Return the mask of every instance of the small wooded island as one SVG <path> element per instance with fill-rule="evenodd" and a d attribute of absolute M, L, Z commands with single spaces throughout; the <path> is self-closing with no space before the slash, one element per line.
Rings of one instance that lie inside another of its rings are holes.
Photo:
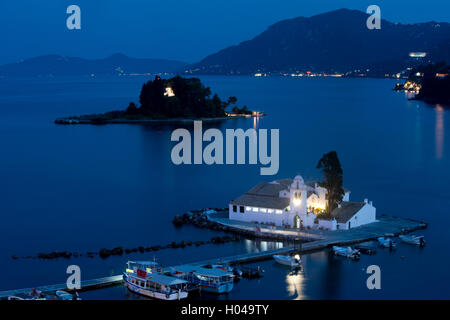
<path fill-rule="evenodd" d="M 112 111 L 101 114 L 95 114 L 67 117 L 56 119 L 54 123 L 61 124 L 80 124 L 125 123 L 133 123 L 157 121 L 172 120 L 192 120 L 196 119 L 209 120 L 225 119 L 233 117 L 246 116 L 261 116 L 261 113 L 251 111 L 245 106 L 239 108 L 236 104 L 237 98 L 233 96 L 229 97 L 226 101 L 222 101 L 216 93 L 211 97 L 211 91 L 209 87 L 205 87 L 198 78 L 186 78 L 178 76 L 168 79 L 162 79 L 157 75 L 153 81 L 149 81 L 143 85 L 139 98 L 140 106 L 138 107 L 135 103 L 131 102 L 125 111 Z M 232 106 L 230 114 L 224 110 Z"/>

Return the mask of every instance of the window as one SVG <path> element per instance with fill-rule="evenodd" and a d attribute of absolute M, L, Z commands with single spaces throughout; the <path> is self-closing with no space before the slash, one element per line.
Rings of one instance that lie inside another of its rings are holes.
<path fill-rule="evenodd" d="M 233 205 L 233 212 L 237 212 L 237 206 L 235 205 Z"/>
<path fill-rule="evenodd" d="M 240 213 L 244 213 L 244 206 L 239 206 L 240 212 Z"/>
<path fill-rule="evenodd" d="M 274 211 L 274 209 L 268 209 L 268 213 L 273 213 Z"/>
<path fill-rule="evenodd" d="M 282 214 L 282 210 L 277 209 L 275 212 L 277 214 Z"/>
<path fill-rule="evenodd" d="M 253 212 L 257 212 L 260 210 L 256 207 L 253 207 L 252 210 Z"/>
<path fill-rule="evenodd" d="M 260 212 L 265 213 L 267 213 L 267 209 L 263 208 L 262 209 L 261 207 Z"/>
<path fill-rule="evenodd" d="M 251 211 L 251 207 L 245 207 L 246 211 Z"/>

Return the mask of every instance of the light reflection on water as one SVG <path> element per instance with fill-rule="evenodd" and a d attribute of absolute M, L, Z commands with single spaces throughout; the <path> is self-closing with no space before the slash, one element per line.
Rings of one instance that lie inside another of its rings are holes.
<path fill-rule="evenodd" d="M 445 129 L 444 124 L 444 109 L 441 105 L 437 104 L 435 109 L 436 111 L 436 119 L 435 132 L 436 154 L 436 158 L 437 160 L 441 160 L 443 155 L 444 141 L 444 133 Z"/>
<path fill-rule="evenodd" d="M 273 242 L 254 240 L 246 239 L 242 242 L 244 242 L 244 246 L 246 250 L 246 252 L 259 252 L 263 251 L 276 249 L 283 248 L 284 246 L 283 242 Z"/>
<path fill-rule="evenodd" d="M 286 285 L 287 283 L 286 289 L 288 294 L 292 300 L 300 300 L 304 299 L 303 290 L 305 279 L 305 278 L 301 270 L 293 270 L 293 271 L 287 274 L 286 277 Z"/>

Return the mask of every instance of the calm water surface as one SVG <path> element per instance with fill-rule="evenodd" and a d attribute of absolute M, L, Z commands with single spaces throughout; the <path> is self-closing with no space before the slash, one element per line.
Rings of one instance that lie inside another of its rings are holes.
<path fill-rule="evenodd" d="M 221 77 L 203 77 L 204 82 L 222 97 L 237 96 L 239 104 L 267 112 L 268 116 L 257 121 L 253 119 L 230 120 L 212 125 L 221 128 L 280 128 L 280 171 L 275 177 L 259 176 L 259 166 L 174 166 L 170 159 L 172 125 L 57 126 L 52 122 L 56 117 L 123 109 L 131 100 L 136 102 L 144 77 L 125 78 L 0 80 L 0 290 L 65 282 L 68 264 L 80 264 L 83 279 L 120 273 L 128 259 L 153 259 L 155 253 L 160 262 L 167 265 L 278 247 L 281 243 L 243 241 L 222 245 L 211 245 L 143 254 L 134 254 L 106 259 L 84 257 L 68 260 L 11 259 L 11 255 L 26 256 L 53 250 L 97 251 L 101 248 L 145 246 L 183 240 L 207 240 L 216 233 L 191 227 L 175 228 L 170 224 L 174 215 L 193 208 L 222 207 L 260 181 L 292 177 L 299 173 L 307 180 L 322 178 L 315 166 L 323 153 L 336 149 L 343 165 L 345 186 L 352 191 L 351 200 L 373 200 L 378 212 L 429 221 L 429 229 L 419 232 L 426 236 L 428 243 L 424 249 L 403 245 L 393 252 L 380 250 L 375 256 L 364 256 L 358 263 L 330 256 L 327 251 L 303 255 L 303 270 L 295 274 L 271 261 L 258 263 L 267 271 L 262 280 L 242 280 L 233 292 L 219 299 L 338 299 L 381 298 L 391 299 L 450 298 L 450 251 L 447 246 L 450 241 L 450 193 L 449 189 L 450 115 L 447 109 L 405 99 L 404 94 L 392 92 L 393 81 L 380 79 L 312 79 Z M 82 293 L 84 299 L 137 299 L 121 287 Z M 381 290 L 371 291 L 366 288 L 366 267 L 372 264 L 380 265 L 382 271 Z"/>

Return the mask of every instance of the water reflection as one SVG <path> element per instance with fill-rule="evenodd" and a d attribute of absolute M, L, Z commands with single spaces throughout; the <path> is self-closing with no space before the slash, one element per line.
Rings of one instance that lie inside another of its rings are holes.
<path fill-rule="evenodd" d="M 258 240 L 253 240 L 245 239 L 244 241 L 244 245 L 247 252 L 258 252 L 275 249 L 283 248 L 283 242 L 262 241 Z"/>
<path fill-rule="evenodd" d="M 305 278 L 303 273 L 301 269 L 295 269 L 286 275 L 286 282 L 287 286 L 286 288 L 289 295 L 293 300 L 300 300 L 304 299 L 304 293 L 303 295 L 304 290 Z"/>
<path fill-rule="evenodd" d="M 259 116 L 255 116 L 254 118 L 253 116 L 253 127 L 256 131 L 258 129 L 259 123 Z"/>
<path fill-rule="evenodd" d="M 444 110 L 442 106 L 438 104 L 435 109 L 436 111 L 436 118 L 435 133 L 436 155 L 436 159 L 441 161 L 443 153 L 444 135 Z"/>

